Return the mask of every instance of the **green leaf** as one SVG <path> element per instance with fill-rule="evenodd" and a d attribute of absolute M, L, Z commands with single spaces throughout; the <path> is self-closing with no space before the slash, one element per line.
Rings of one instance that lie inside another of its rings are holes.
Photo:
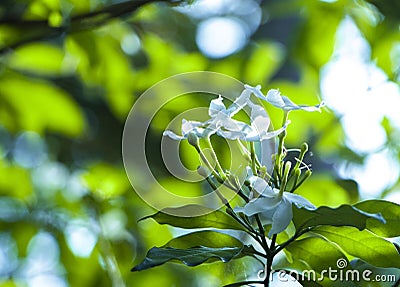
<path fill-rule="evenodd" d="M 237 256 L 241 253 L 242 249 L 241 247 L 232 247 L 214 248 L 208 247 L 201 246 L 185 249 L 178 249 L 170 247 L 154 247 L 149 250 L 143 262 L 131 269 L 131 271 L 139 271 L 151 268 L 157 266 L 161 265 L 169 261 L 174 261 L 178 260 L 188 266 L 196 266 L 201 264 L 211 259 L 215 259 L 227 262 Z"/>
<path fill-rule="evenodd" d="M 313 5 L 309 5 L 307 10 L 308 16 L 300 32 L 298 46 L 295 52 L 317 70 L 330 59 L 334 47 L 335 39 L 335 35 L 338 27 L 344 16 L 344 5 L 338 1 L 327 3 L 319 1 Z"/>
<path fill-rule="evenodd" d="M 295 192 L 306 198 L 312 203 L 316 206 L 332 206 L 336 207 L 342 204 L 351 204 L 351 197 L 347 189 L 342 186 L 336 181 L 332 180 L 331 176 L 327 174 L 321 174 L 319 175 L 313 176 L 303 183 L 301 187 Z M 315 187 L 318 187 L 318 192 L 315 192 Z"/>
<path fill-rule="evenodd" d="M 76 137 L 82 134 L 85 128 L 85 120 L 82 111 L 75 101 L 66 92 L 47 81 L 34 80 L 21 76 L 17 76 L 13 74 L 7 74 L 0 78 L 0 121 L 8 130 L 17 131 L 23 129 L 42 133 L 46 130 L 58 132 L 71 137 Z"/>
<path fill-rule="evenodd" d="M 166 208 L 152 215 L 142 218 L 141 220 L 152 218 L 160 224 L 167 224 L 176 227 L 191 229 L 194 228 L 212 228 L 223 229 L 244 230 L 244 227 L 227 214 L 223 212 L 218 210 L 214 210 L 200 205 L 191 204 L 185 206 L 174 208 Z M 202 215 L 194 216 L 190 216 L 190 214 L 204 214 Z"/>
<path fill-rule="evenodd" d="M 87 188 L 99 199 L 107 199 L 119 196 L 126 192 L 131 187 L 124 171 L 121 167 L 113 166 L 109 164 L 103 163 L 97 163 L 89 168 L 88 171 L 82 174 L 82 178 Z"/>
<path fill-rule="evenodd" d="M 203 263 L 207 261 L 212 262 L 219 260 L 227 262 L 236 257 L 238 258 L 249 254 L 241 253 L 245 250 L 251 252 L 252 250 L 246 246 L 239 240 L 227 234 L 224 234 L 219 232 L 206 230 L 207 231 L 200 231 L 183 235 L 179 237 L 172 239 L 168 243 L 161 247 L 153 247 L 147 254 L 143 262 L 133 268 L 132 271 L 139 271 L 161 265 L 169 261 L 179 261 L 188 266 L 195 266 Z"/>
<path fill-rule="evenodd" d="M 395 237 L 400 236 L 400 205 L 395 203 L 383 200 L 369 200 L 361 202 L 354 205 L 359 209 L 369 213 L 375 213 L 380 212 L 386 221 L 386 224 L 385 224 L 378 220 L 372 218 L 367 221 L 367 229 L 370 230 L 376 234 L 385 237 Z"/>
<path fill-rule="evenodd" d="M 251 55 L 245 64 L 244 77 L 245 82 L 251 84 L 255 85 L 266 82 L 275 74 L 277 70 L 281 65 L 285 55 L 285 47 L 279 43 L 269 42 L 262 42 L 260 41 L 254 49 Z"/>
<path fill-rule="evenodd" d="M 288 251 L 291 252 L 294 259 L 305 261 L 312 269 L 320 273 L 324 270 L 328 270 L 336 267 L 336 264 L 339 259 L 343 259 L 348 263 L 346 256 L 336 247 L 336 245 L 322 238 L 316 237 L 309 237 L 304 239 L 298 240 L 287 246 Z"/>
<path fill-rule="evenodd" d="M 314 210 L 309 210 L 301 208 L 293 207 L 293 222 L 295 226 L 297 231 L 322 225 L 341 226 L 352 226 L 362 230 L 366 228 L 367 220 L 372 218 L 381 222 L 385 222 L 384 218 L 379 214 L 373 214 L 365 212 L 353 206 L 349 205 L 342 205 L 336 208 L 333 208 L 325 206 L 322 206 Z"/>
<path fill-rule="evenodd" d="M 73 72 L 77 63 L 76 59 L 72 57 L 67 58 L 63 50 L 56 46 L 42 43 L 33 43 L 31 44 L 25 45 L 17 49 L 7 60 L 7 64 L 12 68 L 19 70 L 26 71 L 49 76 L 60 75 L 60 74 Z"/>
<path fill-rule="evenodd" d="M 367 230 L 360 231 L 353 227 L 344 226 L 340 227 L 327 226 L 323 226 L 313 229 L 313 231 L 323 236 L 327 239 L 339 245 L 344 251 L 369 263 L 375 266 L 387 268 L 393 267 L 400 268 L 400 255 L 392 243 L 378 236 Z"/>
<path fill-rule="evenodd" d="M 30 175 L 28 170 L 22 168 L 15 164 L 10 164 L 0 159 L 0 196 L 11 196 L 17 199 L 25 201 L 30 201 L 33 193 L 33 189 Z"/>
<path fill-rule="evenodd" d="M 184 249 L 199 246 L 203 246 L 215 248 L 221 248 L 229 246 L 230 247 L 243 247 L 243 243 L 236 238 L 226 234 L 214 231 L 204 230 L 203 231 L 193 232 L 173 239 L 168 242 L 164 247 L 168 247 Z"/>

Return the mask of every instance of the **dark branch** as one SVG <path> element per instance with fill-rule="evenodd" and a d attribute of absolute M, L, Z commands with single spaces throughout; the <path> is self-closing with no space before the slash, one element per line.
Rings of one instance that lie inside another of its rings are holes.
<path fill-rule="evenodd" d="M 100 10 L 73 16 L 65 21 L 64 24 L 59 27 L 50 27 L 47 20 L 4 19 L 0 20 L 0 25 L 7 25 L 14 28 L 23 30 L 24 33 L 30 35 L 22 39 L 7 46 L 0 48 L 0 54 L 7 52 L 20 46 L 31 42 L 53 38 L 61 35 L 64 33 L 74 33 L 90 29 L 101 26 L 111 19 L 112 19 L 128 15 L 134 12 L 143 5 L 156 2 L 168 2 L 168 0 L 137 0 L 133 1 L 129 1 L 108 6 Z M 28 33 L 30 29 L 32 33 Z"/>

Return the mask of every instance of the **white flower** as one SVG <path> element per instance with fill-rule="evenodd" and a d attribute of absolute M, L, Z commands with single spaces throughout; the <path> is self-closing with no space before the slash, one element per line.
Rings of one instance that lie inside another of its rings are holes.
<path fill-rule="evenodd" d="M 188 136 L 190 132 L 193 132 L 197 136 L 202 138 L 205 132 L 205 129 L 201 127 L 203 123 L 195 121 L 188 121 L 184 119 L 182 119 L 182 127 L 181 125 L 182 136 L 180 136 L 169 130 L 167 130 L 163 132 L 163 136 L 167 136 L 175 140 L 180 140 L 187 139 Z"/>
<path fill-rule="evenodd" d="M 287 97 L 281 95 L 280 91 L 276 89 L 272 89 L 268 91 L 267 95 L 265 95 L 261 92 L 261 88 L 260 84 L 255 87 L 250 86 L 245 84 L 245 89 L 250 91 L 257 97 L 271 104 L 276 107 L 280 108 L 286 111 L 297 110 L 303 110 L 311 112 L 314 111 L 322 111 L 319 109 L 325 105 L 324 101 L 315 106 L 298 105 L 294 103 Z"/>
<path fill-rule="evenodd" d="M 223 103 L 222 97 L 220 95 L 217 99 L 211 100 L 209 108 L 208 113 L 211 118 L 205 122 L 192 121 L 182 120 L 182 137 L 169 130 L 164 131 L 163 135 L 175 140 L 180 140 L 187 139 L 190 132 L 194 132 L 198 137 L 209 137 L 222 127 L 224 126 L 238 128 L 238 127 L 245 128 L 245 124 L 241 122 L 231 119 L 236 113 L 246 105 L 248 101 L 251 94 L 251 91 L 244 89 L 240 96 L 236 99 L 232 105 L 227 109 Z"/>
<path fill-rule="evenodd" d="M 290 223 L 293 217 L 292 206 L 294 204 L 298 207 L 303 207 L 309 209 L 315 209 L 315 206 L 302 196 L 287 192 L 279 193 L 279 190 L 271 188 L 265 180 L 259 177 L 253 175 L 248 178 L 252 187 L 260 196 L 251 200 L 243 207 L 236 207 L 235 212 L 241 212 L 248 216 L 259 214 L 264 224 L 273 224 L 268 234 L 269 238 L 273 235 L 282 232 Z"/>
<path fill-rule="evenodd" d="M 270 139 L 278 135 L 284 131 L 289 123 L 289 121 L 282 127 L 279 129 L 274 131 L 268 132 L 268 129 L 270 125 L 270 119 L 267 114 L 265 110 L 262 106 L 254 104 L 249 99 L 247 103 L 251 108 L 250 125 L 230 119 L 223 122 L 222 125 L 222 129 L 218 130 L 216 133 L 225 138 L 233 140 L 235 139 L 239 139 L 247 141 L 261 141 L 265 140 Z"/>
<path fill-rule="evenodd" d="M 163 134 L 164 136 L 168 136 L 175 140 L 180 140 L 187 139 L 189 133 L 192 132 L 198 137 L 208 137 L 215 133 L 222 137 L 232 140 L 239 139 L 247 141 L 260 141 L 272 138 L 278 135 L 285 130 L 288 123 L 283 127 L 277 130 L 269 132 L 268 131 L 270 120 L 264 108 L 251 102 L 250 97 L 252 92 L 248 89 L 244 89 L 240 96 L 226 109 L 221 96 L 211 101 L 208 112 L 210 119 L 204 122 L 182 120 L 182 136 L 178 135 L 171 131 L 167 130 Z M 232 119 L 234 115 L 246 106 L 247 104 L 251 109 L 250 125 L 240 121 Z"/>

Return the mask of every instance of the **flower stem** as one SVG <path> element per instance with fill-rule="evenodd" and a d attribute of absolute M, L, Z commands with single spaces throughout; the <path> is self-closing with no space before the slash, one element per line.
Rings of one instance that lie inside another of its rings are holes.
<path fill-rule="evenodd" d="M 272 265 L 274 257 L 276 254 L 275 252 L 271 252 L 266 255 L 268 255 L 266 267 L 266 276 L 264 280 L 264 287 L 268 287 L 270 282 L 270 278 L 272 274 Z M 277 236 L 277 234 L 273 234 L 272 238 L 271 239 L 271 243 L 269 247 L 269 250 L 274 250 L 275 248 Z"/>
<path fill-rule="evenodd" d="M 223 181 L 226 179 L 226 176 L 224 172 L 216 154 L 213 147 L 211 142 L 210 137 L 206 137 L 205 141 L 206 143 L 208 148 L 210 148 L 211 152 L 211 156 L 216 165 L 217 170 L 220 175 L 220 176 Z"/>
<path fill-rule="evenodd" d="M 261 240 L 262 244 L 261 244 L 267 254 L 270 254 L 270 249 L 266 240 L 265 235 L 265 230 L 262 224 L 258 214 L 256 214 L 255 217 L 259 230 Z"/>
<path fill-rule="evenodd" d="M 293 192 L 304 183 L 305 179 L 306 180 L 311 176 L 312 172 L 311 170 L 307 170 L 302 178 L 297 183 L 292 189 L 291 192 Z"/>
<path fill-rule="evenodd" d="M 222 202 L 227 208 L 232 209 L 229 203 L 226 198 L 222 195 L 218 189 L 218 188 L 215 184 L 210 177 L 206 177 L 206 179 L 209 184 L 217 195 Z"/>
<path fill-rule="evenodd" d="M 223 182 L 223 180 L 219 174 L 211 164 L 208 160 L 201 148 L 197 145 L 194 146 L 199 155 L 200 155 L 201 159 L 207 167 L 208 168 L 209 168 L 214 177 L 220 182 Z"/>
<path fill-rule="evenodd" d="M 251 161 L 251 159 L 250 154 L 248 150 L 244 145 L 238 138 L 236 141 L 238 145 L 242 155 L 244 156 L 246 160 Z"/>

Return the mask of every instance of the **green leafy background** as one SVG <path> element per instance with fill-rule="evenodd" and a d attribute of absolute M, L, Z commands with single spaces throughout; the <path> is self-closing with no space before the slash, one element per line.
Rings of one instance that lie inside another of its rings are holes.
<path fill-rule="evenodd" d="M 261 23 L 242 49 L 221 59 L 212 59 L 201 53 L 196 46 L 195 35 L 199 19 L 180 12 L 177 1 L 154 3 L 150 1 L 51 0 L 15 1 L 6 0 L 0 2 L 0 286 L 219 286 L 255 276 L 261 267 L 249 259 L 224 263 L 216 259 L 228 260 L 232 253 L 240 248 L 230 236 L 215 235 L 231 242 L 231 250 L 226 254 L 216 254 L 210 265 L 189 267 L 177 264 L 168 264 L 149 270 L 131 273 L 132 266 L 140 262 L 151 247 L 170 248 L 191 243 L 191 239 L 171 242 L 171 237 L 185 233 L 181 228 L 173 229 L 149 219 L 138 222 L 140 218 L 150 215 L 162 221 L 164 214 L 157 214 L 138 197 L 129 183 L 122 165 L 121 140 L 124 121 L 133 103 L 147 88 L 166 77 L 183 72 L 203 70 L 221 72 L 253 85 L 261 84 L 264 89 L 277 87 L 294 101 L 303 104 L 316 104 L 321 98 L 321 70 L 332 58 L 339 24 L 345 19 L 352 19 L 371 48 L 368 63 L 374 63 L 386 73 L 388 79 L 398 85 L 400 61 L 398 50 L 400 41 L 398 5 L 396 1 L 355 1 L 349 0 L 327 1 L 264 1 L 258 4 L 262 16 Z M 357 202 L 360 198 L 356 180 L 337 172 L 335 164 L 363 166 L 367 154 L 353 149 L 348 143 L 340 121 L 341 117 L 328 108 L 321 113 L 292 113 L 286 145 L 293 148 L 308 140 L 313 156 L 305 159 L 312 164 L 314 175 L 299 189 L 300 193 L 316 205 L 338 206 Z M 371 218 L 367 223 L 367 230 L 358 233 L 355 227 L 319 227 L 315 232 L 319 237 L 303 238 L 302 249 L 297 243 L 290 246 L 289 253 L 296 259 L 310 257 L 309 264 L 316 269 L 334 265 L 344 252 L 373 264 L 382 272 L 391 259 L 396 264 L 395 248 L 390 255 L 379 253 L 379 248 L 389 243 L 379 241 L 372 232 L 385 237 L 399 236 L 399 228 L 388 230 L 379 220 Z M 180 184 L 159 166 L 161 159 L 157 150 L 162 132 L 170 120 L 189 107 L 208 104 L 201 97 L 166 108 L 151 128 L 151 165 L 165 186 L 174 186 L 177 194 L 185 194 L 188 185 Z M 390 151 L 394 164 L 400 164 L 399 131 L 389 118 L 384 118 L 381 123 L 388 140 L 382 148 Z M 355 206 L 363 211 L 373 213 L 381 212 L 389 221 L 398 222 L 400 217 L 388 206 L 375 206 L 367 201 Z M 398 194 L 400 178 L 375 196 L 381 198 Z M 368 252 L 350 242 L 356 237 L 368 242 Z M 195 153 L 182 146 L 182 158 L 189 162 Z M 270 108 L 270 114 L 276 127 L 280 121 L 280 113 Z M 339 244 L 346 242 L 350 249 L 339 251 L 326 238 Z M 318 260 L 320 254 L 312 254 L 319 249 L 329 254 Z M 129 39 L 132 49 L 124 50 L 122 44 Z M 213 220 L 228 221 L 222 215 L 216 214 Z M 221 13 L 229 16 L 231 2 Z M 230 158 L 224 148 L 217 151 Z M 92 12 L 101 10 L 109 11 L 101 15 Z M 359 261 L 359 268 L 368 268 L 365 264 Z M 361 101 L 355 109 L 364 108 Z M 292 264 L 301 269 L 301 262 Z"/>

